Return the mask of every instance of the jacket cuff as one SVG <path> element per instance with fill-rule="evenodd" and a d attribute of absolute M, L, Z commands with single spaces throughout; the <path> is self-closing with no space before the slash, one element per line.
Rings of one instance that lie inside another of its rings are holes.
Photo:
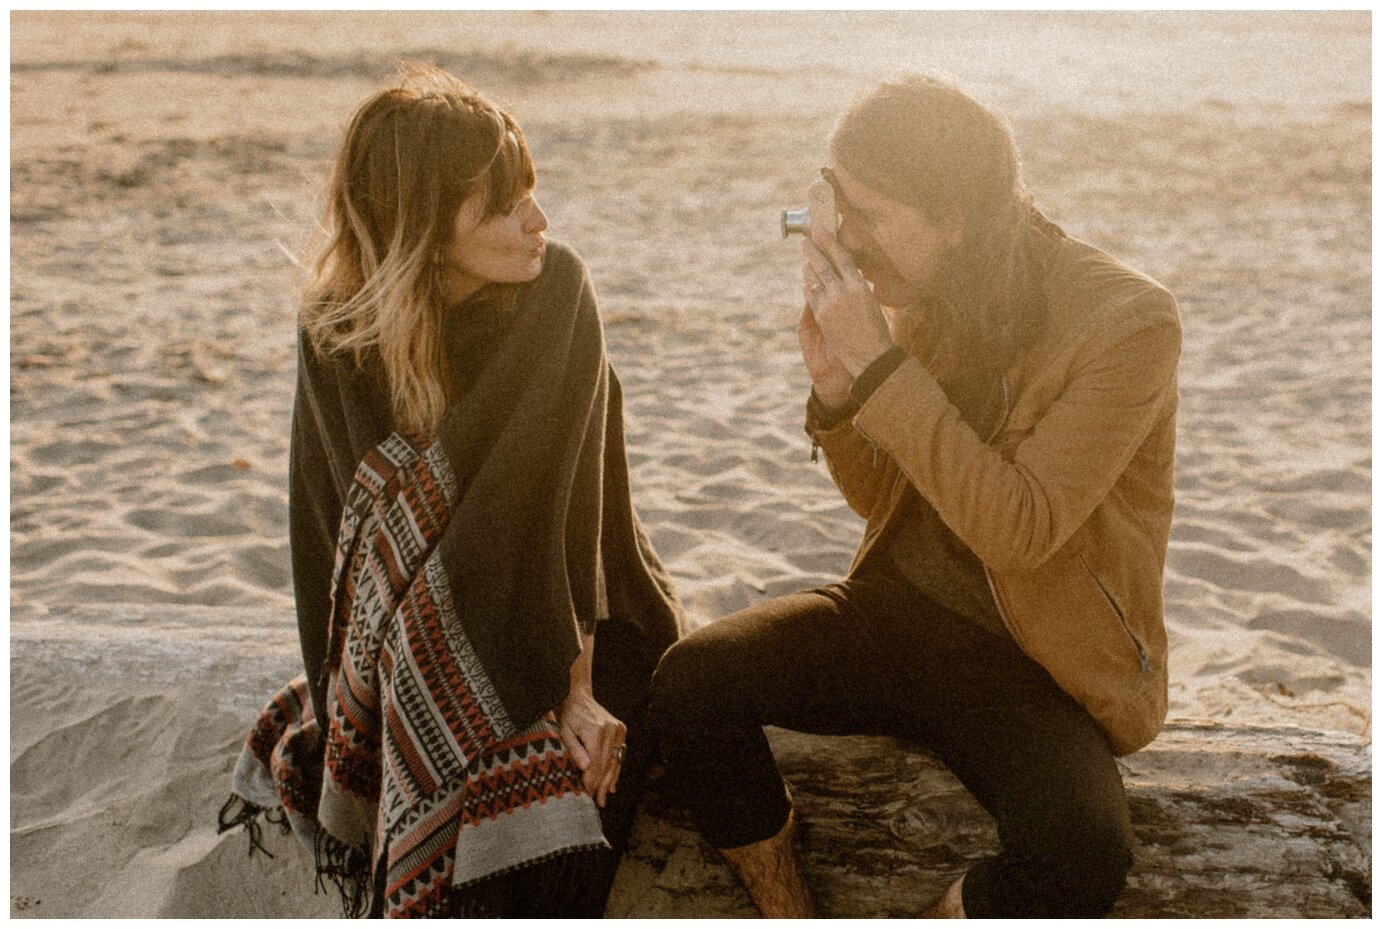
<path fill-rule="evenodd" d="M 890 454 L 895 452 L 896 440 L 902 438 L 899 433 L 915 434 L 942 414 L 949 405 L 949 399 L 940 385 L 920 361 L 910 357 L 893 371 L 892 375 L 876 388 L 854 417 L 854 425 L 864 436 Z"/>
<path fill-rule="evenodd" d="M 862 407 L 872 395 L 897 369 L 909 356 L 901 346 L 895 345 L 872 362 L 856 379 L 850 389 L 851 398 L 858 407 Z"/>
<path fill-rule="evenodd" d="M 853 419 L 859 408 L 859 404 L 853 398 L 841 407 L 829 408 L 821 401 L 813 388 L 807 401 L 806 432 L 814 437 L 816 434 L 830 432 Z"/>

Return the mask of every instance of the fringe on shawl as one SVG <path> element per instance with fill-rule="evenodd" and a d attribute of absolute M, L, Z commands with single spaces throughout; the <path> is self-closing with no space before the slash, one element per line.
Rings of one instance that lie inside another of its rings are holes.
<path fill-rule="evenodd" d="M 383 860 L 371 867 L 367 851 L 336 839 L 315 820 L 317 778 L 304 780 L 304 774 L 320 769 L 322 747 L 305 689 L 305 678 L 299 677 L 284 687 L 263 709 L 237 764 L 234 791 L 218 812 L 218 835 L 242 827 L 248 840 L 247 855 L 259 851 L 271 859 L 277 858 L 264 843 L 264 826 L 276 826 L 282 835 L 293 834 L 314 856 L 316 892 L 325 892 L 328 883 L 336 887 L 345 917 L 380 916 L 389 908 L 384 886 L 389 871 Z M 431 899 L 417 898 L 406 915 L 435 917 L 501 915 L 602 915 L 595 910 L 593 880 L 613 876 L 602 874 L 610 851 L 602 839 L 599 843 L 574 846 L 506 868 L 496 869 L 469 883 L 437 888 Z M 500 782 L 526 783 L 516 769 L 501 764 Z M 248 796 L 266 796 L 272 790 L 277 799 L 269 805 L 254 802 Z M 532 734 L 540 740 L 556 736 Z"/>
<path fill-rule="evenodd" d="M 327 882 L 336 887 L 340 897 L 344 917 L 359 918 L 371 910 L 375 898 L 368 856 L 364 851 L 341 842 L 319 828 L 314 838 L 315 892 L 325 892 Z M 218 816 L 218 836 L 238 827 L 244 829 L 248 839 L 247 853 L 252 857 L 257 851 L 272 859 L 277 857 L 262 844 L 263 824 L 276 825 L 283 836 L 293 832 L 285 811 L 280 807 L 265 808 L 233 793 L 222 807 Z"/>
<path fill-rule="evenodd" d="M 453 889 L 446 903 L 445 912 L 436 915 L 454 918 L 522 918 L 549 917 L 556 913 L 568 918 L 600 918 L 603 912 L 594 912 L 595 906 L 603 907 L 603 895 L 595 901 L 595 887 L 603 868 L 612 867 L 612 853 L 607 849 L 582 849 L 560 853 L 491 875 L 467 886 Z"/>
<path fill-rule="evenodd" d="M 279 826 L 281 834 L 287 835 L 291 832 L 286 816 L 281 809 L 261 807 L 233 793 L 222 807 L 218 815 L 218 836 L 237 827 L 243 828 L 248 836 L 249 842 L 248 854 L 252 857 L 256 850 L 272 859 L 276 858 L 262 843 L 262 832 L 261 819 L 267 823 Z"/>
<path fill-rule="evenodd" d="M 561 913 L 576 917 L 599 917 L 598 913 L 582 913 L 583 903 L 604 868 L 611 867 L 607 848 L 573 849 L 496 873 L 469 885 L 453 888 L 432 916 L 455 918 L 497 918 L 547 915 Z M 327 882 L 336 887 L 346 919 L 374 915 L 382 895 L 371 875 L 366 854 L 319 830 L 314 845 L 316 892 L 326 892 Z M 276 825 L 283 836 L 293 831 L 282 808 L 264 808 L 232 793 L 218 815 L 218 835 L 239 827 L 246 830 L 249 856 L 259 852 L 274 860 L 275 856 L 262 843 L 262 824 Z"/>

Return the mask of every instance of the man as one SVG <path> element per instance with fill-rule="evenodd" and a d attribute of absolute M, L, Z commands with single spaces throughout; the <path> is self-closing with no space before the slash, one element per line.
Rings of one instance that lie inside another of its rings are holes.
<path fill-rule="evenodd" d="M 811 901 L 792 848 L 791 804 L 761 728 L 770 725 L 823 734 L 890 734 L 917 739 L 934 751 L 996 819 L 1002 851 L 955 880 L 928 916 L 1096 916 L 1108 912 L 1123 888 L 1134 842 L 1116 759 L 1154 739 L 1166 715 L 1166 650 L 1161 587 L 1170 524 L 1180 330 L 1175 301 L 1160 285 L 1049 224 L 1030 204 L 1011 135 L 1001 119 L 953 85 L 911 74 L 880 85 L 846 111 L 833 135 L 827 177 L 835 187 L 839 228 L 803 245 L 805 300 L 797 334 L 813 387 L 805 424 L 846 500 L 869 523 L 849 574 L 838 584 L 771 600 L 709 625 L 669 650 L 654 681 L 654 707 L 673 779 L 710 843 L 723 850 L 765 916 L 811 916 Z"/>

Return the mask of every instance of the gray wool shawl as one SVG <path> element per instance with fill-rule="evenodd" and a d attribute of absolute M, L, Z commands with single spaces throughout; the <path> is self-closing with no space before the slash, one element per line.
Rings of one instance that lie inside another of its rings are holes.
<path fill-rule="evenodd" d="M 593 287 L 582 260 L 569 248 L 550 242 L 543 270 L 535 280 L 517 287 L 512 309 L 483 296 L 452 309 L 453 314 L 508 313 L 477 370 L 466 370 L 465 387 L 448 411 L 436 439 L 442 446 L 461 488 L 439 546 L 460 621 L 510 720 L 521 727 L 556 706 L 568 692 L 570 667 L 581 651 L 579 628 L 611 618 L 637 628 L 650 666 L 684 629 L 684 618 L 664 569 L 639 522 L 630 497 L 620 385 L 608 361 Z M 301 335 L 290 456 L 290 541 L 299 631 L 313 704 L 322 723 L 333 571 L 344 499 L 362 457 L 397 429 L 390 410 L 386 380 L 377 359 L 357 365 L 350 359 L 320 356 Z"/>

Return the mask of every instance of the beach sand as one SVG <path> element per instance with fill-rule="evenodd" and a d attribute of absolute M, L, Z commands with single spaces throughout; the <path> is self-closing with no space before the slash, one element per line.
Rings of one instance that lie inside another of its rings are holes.
<path fill-rule="evenodd" d="M 1157 278 L 1179 297 L 1184 328 L 1176 514 L 1166 577 L 1172 716 L 1371 733 L 1370 14 L 509 14 L 11 14 L 11 912 L 16 915 L 131 915 L 212 907 L 187 876 L 249 867 L 209 835 L 239 729 L 293 665 L 295 644 L 286 529 L 287 427 L 292 395 L 296 266 L 317 212 L 326 163 L 349 112 L 405 58 L 430 59 L 469 79 L 519 117 L 534 153 L 551 236 L 574 246 L 588 262 L 604 315 L 609 353 L 625 385 L 634 499 L 696 626 L 766 598 L 835 579 L 845 571 L 863 527 L 810 456 L 801 421 L 807 386 L 792 331 L 800 294 L 798 246 L 778 237 L 778 210 L 800 204 L 835 115 L 859 89 L 903 64 L 943 67 L 1010 115 L 1037 203 L 1067 230 Z M 101 641 L 167 642 L 155 675 L 103 659 Z M 244 631 L 234 656 L 205 657 L 199 623 Z M 146 885 L 165 866 L 187 883 L 176 907 Z M 158 607 L 194 607 L 160 627 Z M 256 900 L 264 916 L 280 912 L 271 893 Z M 105 625 L 90 610 L 113 605 Z"/>

